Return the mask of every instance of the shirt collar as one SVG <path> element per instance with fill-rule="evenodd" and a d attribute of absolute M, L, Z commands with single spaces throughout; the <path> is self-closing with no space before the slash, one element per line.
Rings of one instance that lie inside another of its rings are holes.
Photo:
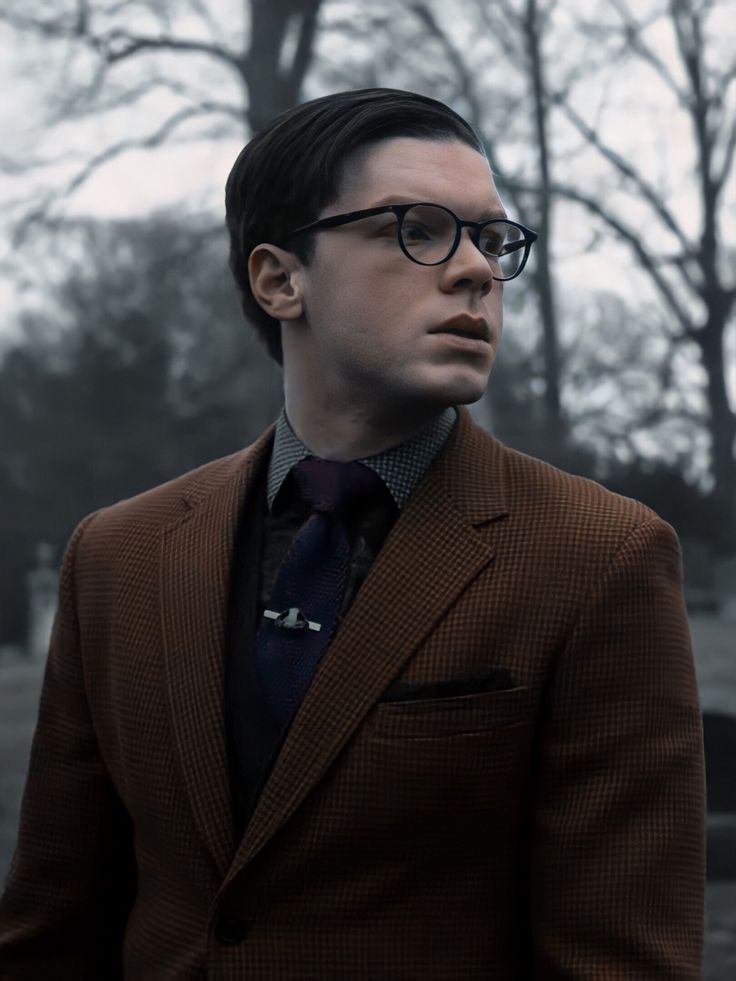
<path fill-rule="evenodd" d="M 455 407 L 448 407 L 417 435 L 387 450 L 358 461 L 372 468 L 382 479 L 400 510 L 403 507 L 417 484 L 444 444 L 457 420 L 458 414 Z M 269 511 L 272 510 L 274 500 L 285 478 L 293 466 L 308 456 L 315 456 L 295 433 L 282 406 L 277 420 L 267 479 L 267 498 Z"/>

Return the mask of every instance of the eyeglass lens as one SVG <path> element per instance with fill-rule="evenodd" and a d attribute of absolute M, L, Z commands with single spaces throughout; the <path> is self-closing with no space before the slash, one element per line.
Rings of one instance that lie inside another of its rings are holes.
<path fill-rule="evenodd" d="M 442 208 L 432 205 L 417 205 L 406 211 L 401 227 L 402 240 L 406 249 L 414 259 L 423 264 L 434 264 L 445 260 L 452 249 L 456 232 L 456 224 L 451 215 Z M 525 253 L 523 232 L 514 225 L 499 221 L 485 227 L 479 235 L 478 248 L 488 259 L 494 277 L 502 279 L 510 278 L 518 271 Z"/>

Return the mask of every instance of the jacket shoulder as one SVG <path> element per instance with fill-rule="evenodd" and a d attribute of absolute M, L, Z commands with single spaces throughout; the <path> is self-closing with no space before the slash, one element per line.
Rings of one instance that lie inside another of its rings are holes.
<path fill-rule="evenodd" d="M 554 582 L 557 588 L 567 589 L 570 595 L 585 595 L 592 584 L 602 582 L 611 571 L 624 570 L 627 577 L 636 568 L 659 567 L 666 576 L 679 584 L 681 580 L 681 550 L 676 531 L 651 508 L 639 501 L 610 491 L 595 480 L 570 473 L 543 461 L 507 447 L 503 447 L 508 499 L 508 546 L 513 553 L 527 556 L 540 583 Z"/>
<path fill-rule="evenodd" d="M 595 480 L 565 471 L 551 464 L 502 444 L 510 498 L 514 508 L 528 515 L 534 512 L 540 522 L 553 523 L 558 528 L 572 525 L 580 530 L 587 529 L 591 533 L 607 527 L 624 537 L 636 527 L 651 523 L 667 524 L 653 509 L 638 500 L 613 492 Z"/>
<path fill-rule="evenodd" d="M 182 519 L 199 503 L 237 483 L 250 468 L 259 466 L 267 459 L 275 426 L 271 425 L 255 441 L 244 448 L 228 455 L 208 462 L 145 491 L 102 508 L 86 516 L 77 527 L 75 535 L 84 531 L 84 547 L 88 548 L 94 543 L 103 541 L 109 546 L 121 537 L 141 539 L 150 536 Z"/>
<path fill-rule="evenodd" d="M 132 522 L 138 525 L 153 526 L 162 526 L 175 519 L 181 514 L 183 503 L 190 499 L 199 499 L 207 496 L 225 481 L 233 476 L 248 451 L 241 450 L 227 456 L 211 461 L 133 496 L 102 508 L 94 513 L 94 526 L 98 528 Z"/>

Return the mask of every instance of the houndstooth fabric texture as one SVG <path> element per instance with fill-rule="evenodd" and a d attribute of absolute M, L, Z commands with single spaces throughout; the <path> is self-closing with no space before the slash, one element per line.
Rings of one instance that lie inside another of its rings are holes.
<path fill-rule="evenodd" d="M 426 470 L 442 447 L 456 423 L 458 410 L 454 407 L 448 407 L 422 432 L 396 446 L 369 457 L 361 458 L 357 461 L 373 469 L 383 480 L 399 508 L 403 507 Z M 276 496 L 287 475 L 293 466 L 312 453 L 293 430 L 287 416 L 285 406 L 281 407 L 276 423 L 273 448 L 268 465 L 267 492 L 268 507 L 272 510 Z"/>
<path fill-rule="evenodd" d="M 234 528 L 273 446 L 273 426 L 245 450 L 85 518 L 68 545 L 23 802 L 18 844 L 0 907 L 0 976 L 4 979 L 343 979 L 533 979 L 537 981 L 692 981 L 699 978 L 703 924 L 705 796 L 701 722 L 684 604 L 678 542 L 672 528 L 644 506 L 505 447 L 480 429 L 462 407 L 456 426 L 397 518 L 309 687 L 241 840 L 232 829 L 223 725 L 224 621 Z M 386 697 L 400 683 L 404 698 Z"/>

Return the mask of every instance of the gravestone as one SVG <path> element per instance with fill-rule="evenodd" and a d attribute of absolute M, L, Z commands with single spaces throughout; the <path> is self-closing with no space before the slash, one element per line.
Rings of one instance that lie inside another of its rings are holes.
<path fill-rule="evenodd" d="M 707 826 L 707 875 L 709 880 L 736 880 L 736 770 L 734 764 L 736 757 L 736 716 L 719 713 L 703 713 L 708 821 Z"/>
<path fill-rule="evenodd" d="M 53 547 L 47 543 L 39 543 L 36 552 L 36 567 L 28 573 L 26 579 L 29 601 L 28 638 L 27 642 L 29 659 L 34 662 L 46 659 L 57 603 L 58 575 L 52 566 L 54 551 Z"/>
<path fill-rule="evenodd" d="M 736 624 L 736 555 L 719 561 L 715 568 L 715 587 L 719 602 L 719 611 L 722 618 L 730 624 Z"/>
<path fill-rule="evenodd" d="M 683 538 L 681 542 L 684 579 L 684 591 L 687 608 L 690 613 L 718 613 L 718 599 L 715 587 L 712 548 L 709 543 L 693 538 Z"/>

